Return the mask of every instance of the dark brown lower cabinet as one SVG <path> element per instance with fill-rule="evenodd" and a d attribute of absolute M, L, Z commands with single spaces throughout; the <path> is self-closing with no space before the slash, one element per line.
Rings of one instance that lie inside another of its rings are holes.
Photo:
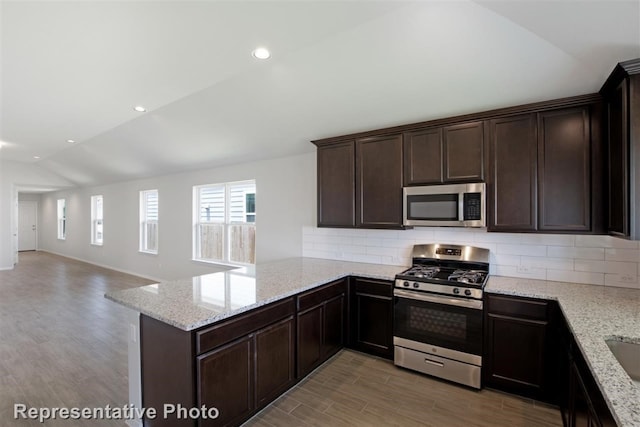
<path fill-rule="evenodd" d="M 255 377 L 255 366 L 253 357 L 256 336 L 252 334 L 197 357 L 197 372 L 198 408 L 204 405 L 208 408 L 215 407 L 219 412 L 219 417 L 215 419 L 201 420 L 199 426 L 226 426 L 239 425 L 240 421 L 250 416 L 256 406 L 254 397 Z"/>
<path fill-rule="evenodd" d="M 262 407 L 276 398 L 290 387 L 295 381 L 295 323 L 294 318 L 290 317 L 270 327 L 258 331 L 255 336 L 256 356 L 256 378 L 255 382 L 257 407 Z"/>
<path fill-rule="evenodd" d="M 297 332 L 298 354 L 297 359 L 298 363 L 297 372 L 298 378 L 303 377 L 329 358 L 344 346 L 345 340 L 345 326 L 347 279 L 342 279 L 319 288 L 305 293 L 298 297 Z"/>
<path fill-rule="evenodd" d="M 483 385 L 554 404 L 560 407 L 565 427 L 615 427 L 616 423 L 596 382 L 556 302 L 547 300 L 492 294 L 485 294 L 485 351 L 483 363 Z"/>
<path fill-rule="evenodd" d="M 352 278 L 350 285 L 350 324 L 349 347 L 360 351 L 393 360 L 393 282 L 360 278 Z"/>
<path fill-rule="evenodd" d="M 239 425 L 296 383 L 295 370 L 295 303 L 292 297 L 245 313 L 211 326 L 188 332 L 145 316 L 141 316 L 141 346 L 143 407 L 155 408 L 160 415 L 153 419 L 145 419 L 145 426 L 190 426 L 234 426 Z M 204 406 L 217 409 L 219 417 L 194 420 L 187 417 L 177 418 L 172 416 L 165 420 L 161 415 L 165 404 L 179 404 L 187 410 Z"/>
<path fill-rule="evenodd" d="M 570 355 L 570 382 L 568 407 L 564 408 L 569 411 L 566 417 L 569 427 L 614 427 L 617 425 L 609 409 L 603 396 L 598 387 L 580 350 L 571 337 L 572 343 L 572 351 Z"/>
<path fill-rule="evenodd" d="M 483 366 L 483 381 L 486 386 L 549 402 L 554 402 L 554 368 L 553 357 L 554 347 L 552 325 L 553 308 L 550 301 L 499 295 L 487 295 L 485 301 L 485 342 Z"/>
<path fill-rule="evenodd" d="M 200 426 L 229 426 L 238 425 L 253 414 L 257 408 L 264 406 L 290 387 L 294 381 L 294 320 L 292 316 L 279 322 L 198 357 L 197 368 L 198 408 L 204 405 L 208 408 L 213 407 L 217 408 L 220 414 L 218 418 L 209 420 L 200 420 Z"/>

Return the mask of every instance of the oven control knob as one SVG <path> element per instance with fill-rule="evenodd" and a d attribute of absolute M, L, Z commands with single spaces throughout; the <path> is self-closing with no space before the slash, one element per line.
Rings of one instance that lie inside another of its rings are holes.
<path fill-rule="evenodd" d="M 460 292 L 459 288 L 454 288 L 453 291 L 454 294 L 459 294 Z"/>
<path fill-rule="evenodd" d="M 471 294 L 471 290 L 468 289 L 464 291 L 464 292 L 466 296 L 470 296 Z"/>
<path fill-rule="evenodd" d="M 406 280 L 403 284 L 403 286 L 408 287 L 410 286 L 409 282 L 407 281 Z"/>
<path fill-rule="evenodd" d="M 420 285 L 418 284 L 420 283 L 414 282 L 413 285 L 414 288 L 419 288 Z"/>

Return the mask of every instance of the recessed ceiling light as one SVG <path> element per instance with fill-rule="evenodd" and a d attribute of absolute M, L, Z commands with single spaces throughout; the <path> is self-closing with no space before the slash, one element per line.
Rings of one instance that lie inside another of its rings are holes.
<path fill-rule="evenodd" d="M 145 112 L 147 111 L 145 107 L 139 105 L 132 108 L 137 112 Z"/>
<path fill-rule="evenodd" d="M 74 143 L 77 141 L 70 139 L 69 139 L 65 142 L 73 144 Z"/>
<path fill-rule="evenodd" d="M 40 156 L 33 156 L 34 159 L 40 159 Z"/>
<path fill-rule="evenodd" d="M 266 59 L 270 58 L 271 54 L 270 53 L 266 48 L 260 47 L 256 49 L 252 52 L 253 56 L 258 59 Z"/>

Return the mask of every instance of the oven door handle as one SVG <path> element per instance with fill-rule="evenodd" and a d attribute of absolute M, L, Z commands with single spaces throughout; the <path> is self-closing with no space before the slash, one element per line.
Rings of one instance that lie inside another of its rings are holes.
<path fill-rule="evenodd" d="M 447 297 L 401 290 L 395 289 L 394 292 L 394 296 L 402 298 L 435 303 L 455 306 L 479 310 L 483 309 L 483 302 L 480 300 L 470 300 Z"/>

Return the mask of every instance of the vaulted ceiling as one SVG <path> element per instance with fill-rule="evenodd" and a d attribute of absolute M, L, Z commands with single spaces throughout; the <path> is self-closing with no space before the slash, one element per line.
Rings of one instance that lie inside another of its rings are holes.
<path fill-rule="evenodd" d="M 255 1 L 143 1 L 84 1 L 4 1 L 0 2 L 1 50 L 0 159 L 34 163 L 79 185 L 91 185 L 313 151 L 310 140 L 347 133 L 568 96 L 597 92 L 615 63 L 640 56 L 640 0 L 454 1 Z M 250 52 L 260 45 L 270 48 L 273 57 L 262 62 L 252 57 Z M 140 114 L 132 108 L 143 104 L 148 111 Z"/>

